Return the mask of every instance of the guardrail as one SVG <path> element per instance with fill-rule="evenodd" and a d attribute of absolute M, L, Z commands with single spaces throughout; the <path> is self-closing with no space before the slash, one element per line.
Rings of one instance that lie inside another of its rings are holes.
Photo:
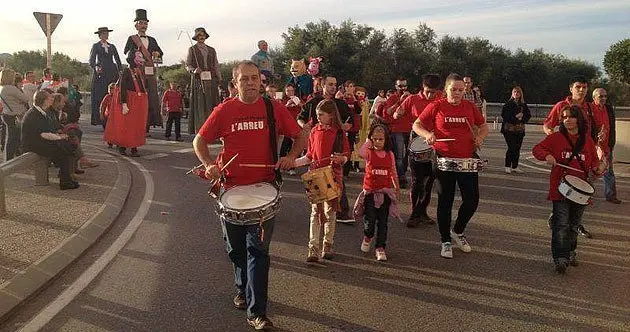
<path fill-rule="evenodd" d="M 32 152 L 27 152 L 9 161 L 0 164 L 0 216 L 6 215 L 5 184 L 5 177 L 19 170 L 32 166 L 35 171 L 35 185 L 41 186 L 49 184 L 49 175 L 48 171 L 49 159 Z"/>

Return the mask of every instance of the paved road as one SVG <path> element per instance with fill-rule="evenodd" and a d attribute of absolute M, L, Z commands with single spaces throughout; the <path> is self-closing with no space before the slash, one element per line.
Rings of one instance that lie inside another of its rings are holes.
<path fill-rule="evenodd" d="M 545 222 L 551 205 L 545 200 L 548 174 L 531 168 L 523 175 L 503 174 L 502 160 L 505 144 L 497 132 L 491 134 L 481 154 L 491 162 L 481 177 L 481 203 L 467 230 L 474 252 L 465 254 L 456 250 L 454 260 L 439 257 L 439 237 L 436 226 L 424 225 L 410 230 L 391 219 L 387 263 L 381 263 L 359 251 L 361 226 L 337 226 L 336 245 L 337 257 L 332 261 L 312 266 L 305 264 L 309 209 L 298 177 L 287 177 L 283 188 L 284 200 L 273 237 L 270 282 L 269 315 L 280 331 L 479 331 L 630 330 L 630 258 L 625 254 L 630 244 L 630 209 L 628 204 L 612 205 L 598 197 L 585 214 L 585 223 L 596 237 L 590 240 L 580 239 L 579 250 L 580 266 L 569 270 L 566 276 L 555 275 L 550 258 L 550 234 Z M 231 267 L 225 253 L 220 227 L 210 202 L 206 197 L 207 185 L 196 178 L 183 176 L 183 170 L 197 164 L 188 143 L 170 143 L 153 138 L 141 151 L 143 157 L 135 159 L 148 173 L 132 166 L 132 188 L 125 209 L 110 232 L 68 271 L 12 319 L 1 326 L 0 331 L 18 330 L 70 285 L 125 232 L 142 206 L 149 178 L 155 186 L 148 211 L 134 235 L 102 273 L 42 329 L 64 331 L 248 331 L 244 312 L 231 308 L 233 294 Z M 348 183 L 351 200 L 360 189 L 360 177 L 354 175 Z M 619 178 L 620 197 L 629 197 L 630 178 Z M 541 135 L 532 133 L 526 137 L 523 151 L 528 152 Z M 97 140 L 98 132 L 85 134 L 87 140 Z M 543 169 L 528 160 L 525 153 L 524 164 Z M 434 216 L 436 203 L 434 198 L 429 213 Z M 601 194 L 601 180 L 595 185 Z"/>

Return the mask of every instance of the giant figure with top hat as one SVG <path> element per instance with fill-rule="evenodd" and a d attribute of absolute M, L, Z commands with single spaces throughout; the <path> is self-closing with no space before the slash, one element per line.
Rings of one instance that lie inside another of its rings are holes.
<path fill-rule="evenodd" d="M 142 70 L 146 79 L 146 88 L 148 92 L 149 106 L 148 112 L 147 133 L 149 126 L 163 126 L 160 111 L 160 106 L 157 87 L 156 72 L 155 64 L 162 63 L 163 52 L 160 48 L 155 38 L 146 35 L 146 31 L 148 27 L 147 11 L 143 9 L 136 9 L 135 27 L 138 33 L 128 37 L 124 50 L 124 54 L 127 54 L 127 59 L 129 63 L 133 62 L 136 51 L 140 51 L 145 60 Z"/>
<path fill-rule="evenodd" d="M 99 41 L 93 44 L 90 53 L 89 64 L 93 71 L 92 86 L 91 111 L 91 125 L 102 125 L 100 118 L 100 105 L 102 100 L 107 93 L 108 85 L 117 81 L 119 76 L 119 72 L 122 68 L 121 60 L 115 46 L 107 41 L 109 36 L 109 32 L 114 31 L 105 27 L 100 27 L 95 33 L 99 36 Z"/>

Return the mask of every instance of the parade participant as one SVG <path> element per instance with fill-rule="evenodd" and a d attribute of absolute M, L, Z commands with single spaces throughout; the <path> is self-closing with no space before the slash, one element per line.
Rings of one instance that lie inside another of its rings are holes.
<path fill-rule="evenodd" d="M 477 109 L 481 112 L 482 112 L 483 106 L 483 101 L 478 94 L 473 88 L 473 84 L 472 77 L 468 76 L 463 77 L 465 88 L 463 99 L 469 101 L 474 104 Z"/>
<path fill-rule="evenodd" d="M 361 126 L 358 134 L 357 145 L 363 144 L 360 142 L 364 142 L 367 137 L 370 127 L 371 120 L 370 119 L 370 105 L 368 99 L 367 93 L 367 89 L 363 87 L 359 86 L 355 86 L 355 96 L 360 106 L 361 110 L 360 112 L 361 114 L 359 121 L 361 121 Z M 350 157 L 354 164 L 354 170 L 358 173 L 362 172 L 361 163 L 361 159 L 358 154 L 358 149 L 359 148 L 355 147 L 355 153 Z"/>
<path fill-rule="evenodd" d="M 379 90 L 376 97 L 374 98 L 373 103 L 370 109 L 370 113 L 369 115 L 372 120 L 376 115 L 376 111 L 381 103 L 384 103 L 387 99 L 385 95 L 385 90 Z"/>
<path fill-rule="evenodd" d="M 572 175 L 586 182 L 590 173 L 600 177 L 606 170 L 607 164 L 605 159 L 599 160 L 596 151 L 595 144 L 587 133 L 586 123 L 580 105 L 564 105 L 560 111 L 562 121 L 558 132 L 551 134 L 533 148 L 532 152 L 535 158 L 546 162 L 553 167 L 551 171 L 549 191 L 547 199 L 552 201 L 552 216 L 551 223 L 552 233 L 551 248 L 556 271 L 561 274 L 565 273 L 569 265 L 574 266 L 578 265 L 576 258 L 577 240 L 577 226 L 581 224 L 582 216 L 585 206 L 564 197 L 559 190 L 559 186 L 565 175 Z M 558 166 L 558 164 L 568 166 L 581 171 L 573 170 Z"/>
<path fill-rule="evenodd" d="M 182 96 L 176 88 L 176 84 L 174 82 L 170 82 L 168 90 L 163 94 L 162 101 L 162 107 L 167 116 L 167 121 L 165 135 L 166 139 L 170 140 L 171 132 L 174 122 L 175 128 L 175 137 L 176 141 L 181 141 L 181 127 L 180 123 L 183 110 L 183 100 Z"/>
<path fill-rule="evenodd" d="M 386 126 L 382 124 L 376 124 L 371 127 L 366 140 L 359 150 L 359 154 L 366 162 L 365 174 L 363 182 L 363 191 L 359 194 L 354 210 L 355 219 L 363 213 L 364 217 L 363 239 L 360 248 L 362 252 L 368 253 L 376 230 L 375 255 L 378 261 L 387 261 L 385 250 L 388 230 L 388 217 L 390 213 L 390 207 L 395 207 L 399 194 L 398 177 L 396 173 L 395 157 L 392 151 L 392 146 Z M 391 210 L 397 212 L 397 208 Z"/>
<path fill-rule="evenodd" d="M 322 95 L 316 95 L 303 105 L 302 110 L 298 116 L 297 121 L 299 125 L 309 132 L 318 122 L 316 107 L 323 100 L 333 100 L 336 106 L 342 121 L 346 121 L 342 125 L 342 130 L 347 131 L 352 127 L 352 117 L 345 101 L 334 98 L 337 88 L 337 79 L 331 75 L 324 75 L 321 80 Z M 350 214 L 350 209 L 346 193 L 345 184 L 343 186 L 340 202 L 340 210 L 337 214 L 336 222 L 347 223 L 355 223 L 354 218 Z"/>
<path fill-rule="evenodd" d="M 434 174 L 432 161 L 416 161 L 411 154 L 409 160 L 412 181 L 410 187 L 411 213 L 406 225 L 408 227 L 415 227 L 421 222 L 432 224 L 436 222 L 427 215 L 427 208 L 430 203 L 433 184 L 435 178 Z M 443 97 L 439 90 L 441 82 L 439 76 L 434 74 L 425 74 L 422 79 L 422 89 L 416 94 L 410 96 L 399 106 L 403 111 L 411 114 L 413 119 L 418 119 L 428 104 Z M 413 138 L 418 136 L 412 131 L 411 133 Z"/>
<path fill-rule="evenodd" d="M 275 147 L 270 143 L 276 133 L 294 138 L 294 146 L 287 156 L 280 158 L 277 165 L 282 169 L 289 169 L 295 167 L 295 159 L 306 146 L 306 134 L 289 115 L 284 105 L 274 101 L 269 105 L 260 95 L 260 71 L 253 62 L 245 61 L 237 64 L 233 70 L 233 81 L 238 90 L 238 97 L 221 104 L 214 110 L 194 138 L 193 145 L 196 155 L 205 167 L 205 175 L 208 179 L 219 180 L 221 166 L 238 153 L 238 163 L 273 164 Z M 273 217 L 262 224 L 248 225 L 236 225 L 221 215 L 221 221 L 229 257 L 234 267 L 234 275 L 237 292 L 233 302 L 236 307 L 242 309 L 247 308 L 248 323 L 260 330 L 273 325 L 266 315 L 267 303 L 268 276 L 270 263 L 269 246 L 275 222 Z M 233 163 L 226 167 L 224 189 L 239 185 L 245 185 L 263 182 L 273 182 L 277 175 L 271 168 L 244 168 Z M 223 141 L 223 149 L 215 161 L 210 154 L 208 146 L 220 137 Z M 270 114 L 274 117 L 275 127 L 269 131 Z"/>
<path fill-rule="evenodd" d="M 108 43 L 109 33 L 113 31 L 105 27 L 99 27 L 95 34 L 97 34 L 100 40 L 93 44 L 90 53 L 89 64 L 93 71 L 92 76 L 91 101 L 91 125 L 102 125 L 105 129 L 105 125 L 100 118 L 100 105 L 104 96 L 106 95 L 109 84 L 116 82 L 118 80 L 119 72 L 122 68 L 122 64 L 115 45 Z"/>
<path fill-rule="evenodd" d="M 117 91 L 115 82 L 108 85 L 108 93 L 104 97 L 99 108 L 100 119 L 104 126 L 107 130 L 107 121 L 110 115 L 113 111 L 112 106 L 112 102 L 113 94 Z M 113 144 L 106 139 L 109 148 L 112 148 Z"/>
<path fill-rule="evenodd" d="M 140 51 L 136 51 L 134 59 L 129 62 L 129 68 L 122 71 L 120 91 L 120 100 L 118 100 L 118 94 L 115 93 L 111 101 L 110 121 L 108 121 L 106 131 L 105 140 L 118 146 L 120 154 L 126 155 L 127 148 L 131 148 L 131 156 L 135 157 L 139 156 L 137 148 L 145 144 L 146 140 L 145 131 L 145 126 L 147 122 L 148 112 L 148 98 L 143 71 L 145 59 Z M 112 126 L 111 138 L 107 133 L 109 126 Z"/>
<path fill-rule="evenodd" d="M 290 70 L 291 76 L 287 82 L 287 84 L 292 84 L 296 89 L 296 95 L 303 101 L 307 101 L 308 96 L 312 93 L 315 94 L 313 82 L 313 78 L 307 73 L 307 68 L 305 63 L 303 59 L 292 59 Z"/>
<path fill-rule="evenodd" d="M 316 108 L 318 123 L 311 129 L 308 141 L 308 148 L 305 156 L 296 160 L 296 166 L 309 165 L 311 170 L 332 165 L 334 179 L 339 191 L 343 187 L 342 178 L 342 165 L 348 161 L 350 152 L 348 140 L 342 128 L 342 122 L 334 100 L 324 99 L 317 104 Z M 339 199 L 335 198 L 331 200 L 316 204 L 311 204 L 310 226 L 307 262 L 317 262 L 321 255 L 325 260 L 334 258 L 333 248 L 336 225 L 336 213 L 339 208 Z M 323 227 L 323 246 L 320 236 Z"/>
<path fill-rule="evenodd" d="M 505 173 L 509 174 L 513 172 L 516 173 L 524 173 L 518 166 L 521 148 L 525 133 L 525 124 L 530 120 L 531 116 L 528 106 L 524 98 L 523 92 L 520 86 L 515 86 L 512 90 L 511 97 L 503 106 L 501 115 L 502 121 L 501 131 L 507 144 L 507 150 L 505 156 Z"/>
<path fill-rule="evenodd" d="M 255 63 L 259 68 L 264 75 L 269 78 L 272 78 L 274 74 L 273 65 L 273 60 L 268 52 L 268 43 L 264 40 L 260 40 L 257 44 L 259 50 L 251 57 L 251 61 Z"/>
<path fill-rule="evenodd" d="M 588 92 L 588 80 L 583 76 L 579 75 L 573 77 L 570 82 L 569 88 L 571 95 L 555 104 L 551 111 L 549 113 L 543 124 L 543 131 L 546 135 L 550 135 L 554 132 L 554 128 L 561 123 L 561 115 L 560 111 L 566 106 L 578 105 L 582 109 L 583 115 L 586 125 L 587 135 L 596 141 L 596 132 L 591 130 L 594 125 L 594 121 L 592 111 L 590 105 L 586 100 L 586 96 Z M 578 233 L 583 236 L 591 239 L 592 235 L 581 223 L 578 227 Z M 551 221 L 552 216 L 551 215 L 547 221 Z"/>
<path fill-rule="evenodd" d="M 399 181 L 401 188 L 407 188 L 408 186 L 406 175 L 408 165 L 407 154 L 407 150 L 409 142 L 409 134 L 412 128 L 413 118 L 411 112 L 406 112 L 400 106 L 407 97 L 411 95 L 407 89 L 408 88 L 406 79 L 400 78 L 395 82 L 396 93 L 391 95 L 386 102 L 377 108 L 376 116 L 389 127 L 393 146 L 393 152 L 396 157 L 397 173 L 399 177 Z"/>
<path fill-rule="evenodd" d="M 295 96 L 295 87 L 290 84 L 286 84 L 284 92 L 284 96 L 281 102 L 286 106 L 289 111 L 292 118 L 296 119 L 300 112 L 303 105 L 302 100 Z M 284 137 L 281 146 L 279 154 L 281 157 L 286 155 L 291 149 L 293 144 L 293 140 L 288 137 Z M 294 169 L 289 170 L 289 175 L 295 175 L 296 173 Z"/>
<path fill-rule="evenodd" d="M 222 75 L 219 69 L 219 64 L 216 51 L 213 47 L 211 47 L 204 43 L 209 36 L 204 27 L 195 28 L 195 33 L 192 39 L 198 42 L 189 48 L 186 63 L 186 67 L 191 76 L 191 86 L 192 88 L 188 130 L 189 134 L 196 134 L 213 109 L 220 102 L 218 92 L 218 86 L 222 79 Z"/>
<path fill-rule="evenodd" d="M 437 100 L 428 105 L 413 125 L 414 131 L 432 145 L 437 155 L 446 158 L 470 158 L 477 157 L 475 150 L 482 145 L 488 133 L 488 127 L 481 114 L 471 102 L 462 99 L 465 88 L 463 78 L 457 74 L 450 74 L 446 79 L 445 84 L 446 98 Z M 441 237 L 441 256 L 445 258 L 453 258 L 451 240 L 454 239 L 459 249 L 464 252 L 471 252 L 472 249 L 464 234 L 465 228 L 477 209 L 479 198 L 478 174 L 474 172 L 443 171 L 436 168 L 435 173 L 438 184 L 438 199 L 437 216 L 439 229 Z M 455 224 L 451 231 L 452 208 L 456 184 L 459 186 L 462 198 L 462 203 L 459 209 Z M 444 138 L 454 138 L 454 141 L 435 141 Z M 479 127 L 476 135 L 472 129 L 473 124 Z"/>
<path fill-rule="evenodd" d="M 349 111 L 352 117 L 352 127 L 346 132 L 350 147 L 351 153 L 354 152 L 355 145 L 357 142 L 357 137 L 362 125 L 361 111 L 362 111 L 361 107 L 355 95 L 355 83 L 349 80 L 344 82 L 344 90 L 343 99 L 346 103 Z M 348 177 L 351 170 L 357 171 L 358 165 L 358 160 L 356 168 L 352 161 L 345 164 L 343 168 L 343 176 Z"/>
<path fill-rule="evenodd" d="M 143 9 L 137 9 L 134 21 L 137 34 L 129 36 L 125 45 L 124 54 L 127 54 L 127 63 L 133 63 L 138 50 L 144 59 L 144 63 L 140 69 L 145 80 L 143 84 L 146 88 L 148 95 L 148 114 L 146 126 L 147 134 L 150 126 L 163 126 L 160 109 L 156 75 L 156 69 L 155 64 L 162 63 L 163 52 L 160 48 L 155 38 L 146 35 L 148 24 L 147 12 Z"/>
<path fill-rule="evenodd" d="M 604 190 L 604 194 L 606 201 L 615 204 L 620 204 L 622 201 L 617 197 L 616 182 L 613 166 L 613 151 L 616 140 L 616 132 L 614 108 L 607 102 L 608 92 L 603 88 L 596 88 L 593 92 L 593 103 L 591 104 L 597 128 L 598 138 L 597 144 L 601 149 L 608 163 L 608 171 L 603 175 Z"/>

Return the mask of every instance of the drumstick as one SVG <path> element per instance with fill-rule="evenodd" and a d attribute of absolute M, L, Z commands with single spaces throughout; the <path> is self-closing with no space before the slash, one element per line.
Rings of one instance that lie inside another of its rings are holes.
<path fill-rule="evenodd" d="M 577 171 L 584 173 L 584 171 L 583 170 L 568 166 L 563 164 L 557 163 L 554 165 L 561 167 L 572 170 Z"/>
<path fill-rule="evenodd" d="M 434 141 L 439 142 L 454 141 L 457 139 L 453 138 L 443 138 L 441 139 L 437 139 Z"/>
<path fill-rule="evenodd" d="M 262 168 L 274 168 L 277 166 L 275 165 L 257 164 L 252 164 L 242 163 L 238 165 L 241 167 L 245 167 Z"/>
<path fill-rule="evenodd" d="M 468 118 L 465 118 L 465 121 L 469 128 L 473 136 L 473 142 L 475 142 L 475 134 L 473 129 L 469 121 L 468 122 Z M 481 151 L 481 147 L 479 146 L 475 148 L 477 149 L 475 150 L 477 150 Z"/>
<path fill-rule="evenodd" d="M 224 165 L 220 170 L 220 172 L 223 172 L 228 165 L 236 159 L 236 157 L 240 154 L 236 153 L 231 159 L 230 158 L 226 164 L 224 164 Z"/>

